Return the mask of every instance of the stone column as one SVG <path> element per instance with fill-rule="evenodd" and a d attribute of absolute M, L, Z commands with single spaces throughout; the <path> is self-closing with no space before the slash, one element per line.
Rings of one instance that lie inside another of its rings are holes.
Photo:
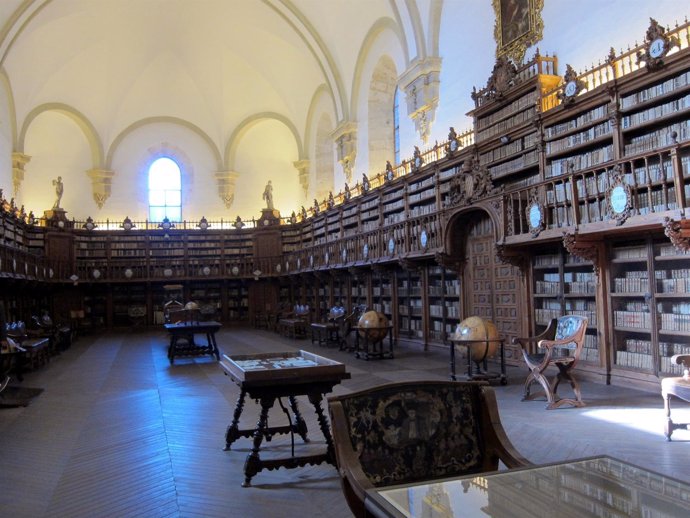
<path fill-rule="evenodd" d="M 111 170 L 99 169 L 91 169 L 86 171 L 87 175 L 91 178 L 93 198 L 100 210 L 104 204 L 111 194 L 112 179 L 115 173 Z"/>
<path fill-rule="evenodd" d="M 20 152 L 12 152 L 12 167 L 13 177 L 12 175 L 13 182 L 14 196 L 16 197 L 19 191 L 20 186 L 24 179 L 25 171 L 25 165 L 31 160 L 31 156 L 25 154 Z"/>
<path fill-rule="evenodd" d="M 239 172 L 231 171 L 220 171 L 215 173 L 218 189 L 218 194 L 228 209 L 231 207 L 234 201 L 234 194 L 236 181 L 239 176 Z"/>

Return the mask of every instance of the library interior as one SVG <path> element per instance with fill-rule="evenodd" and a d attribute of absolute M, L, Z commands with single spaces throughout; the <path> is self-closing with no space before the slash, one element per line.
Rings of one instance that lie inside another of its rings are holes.
<path fill-rule="evenodd" d="M 25 516 L 296 516 L 310 509 L 313 516 L 454 516 L 476 505 L 476 516 L 567 516 L 687 516 L 690 512 L 690 337 L 690 14 L 681 1 L 396 0 L 4 0 L 0 6 L 0 164 L 0 485 L 0 515 Z"/>

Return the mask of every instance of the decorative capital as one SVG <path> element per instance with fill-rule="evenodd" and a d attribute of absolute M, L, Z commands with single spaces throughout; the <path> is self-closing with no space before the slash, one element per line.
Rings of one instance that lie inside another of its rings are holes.
<path fill-rule="evenodd" d="M 496 255 L 501 263 L 508 264 L 517 267 L 522 271 L 526 271 L 529 264 L 528 255 L 515 250 L 502 244 L 496 244 Z"/>
<path fill-rule="evenodd" d="M 111 195 L 112 179 L 115 173 L 111 170 L 99 169 L 91 169 L 86 171 L 87 175 L 91 178 L 92 184 L 92 192 L 93 198 L 99 209 L 102 209 L 104 204 Z"/>
<path fill-rule="evenodd" d="M 239 173 L 234 171 L 219 171 L 214 174 L 217 184 L 219 195 L 228 209 L 232 206 L 234 199 L 234 194 L 236 181 L 239 176 Z"/>
<path fill-rule="evenodd" d="M 25 154 L 20 152 L 13 152 L 12 155 L 13 188 L 15 197 L 18 193 L 22 182 L 23 182 L 25 173 L 25 165 L 31 160 L 31 156 Z"/>
<path fill-rule="evenodd" d="M 458 273 L 462 272 L 466 263 L 465 259 L 454 257 L 442 252 L 436 252 L 434 258 L 437 264 L 447 269 Z"/>
<path fill-rule="evenodd" d="M 348 183 L 352 181 L 352 176 L 356 155 L 357 133 L 357 125 L 353 122 L 347 122 L 342 124 L 332 133 L 332 137 L 336 145 L 337 158 L 342 167 Z"/>
<path fill-rule="evenodd" d="M 309 187 L 309 174 L 310 160 L 299 160 L 293 162 L 293 166 L 297 169 L 298 173 L 299 181 L 303 189 L 305 198 L 307 196 Z"/>
<path fill-rule="evenodd" d="M 402 75 L 400 82 L 406 95 L 408 116 L 415 122 L 415 127 L 423 142 L 427 144 L 431 131 L 431 127 L 435 119 L 435 113 L 438 105 L 440 81 L 441 57 L 429 57 L 422 60 L 417 61 Z"/>

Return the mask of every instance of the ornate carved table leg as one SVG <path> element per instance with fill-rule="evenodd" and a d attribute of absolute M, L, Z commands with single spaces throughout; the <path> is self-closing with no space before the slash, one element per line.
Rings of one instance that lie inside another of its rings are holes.
<path fill-rule="evenodd" d="M 251 478 L 262 470 L 262 464 L 259 453 L 261 445 L 264 435 L 267 431 L 268 427 L 268 414 L 275 401 L 275 397 L 268 396 L 261 398 L 261 410 L 260 417 L 253 435 L 253 443 L 252 452 L 246 457 L 244 468 L 245 476 L 245 480 L 242 484 L 242 487 L 251 487 Z"/>
<path fill-rule="evenodd" d="M 326 461 L 332 465 L 336 465 L 335 458 L 335 452 L 334 445 L 328 421 L 321 405 L 324 396 L 319 392 L 315 393 L 309 393 L 308 398 L 314 407 L 316 412 L 319 425 L 327 444 L 327 456 Z"/>
<path fill-rule="evenodd" d="M 226 434 L 225 439 L 226 443 L 224 451 L 230 450 L 233 442 L 238 439 L 241 435 L 239 432 L 239 420 L 243 409 L 246 396 L 246 391 L 241 389 L 233 415 L 233 420 L 226 430 Z"/>
<path fill-rule="evenodd" d="M 300 413 L 297 402 L 295 396 L 289 396 L 288 399 L 291 410 L 292 409 L 294 416 L 294 421 L 292 425 L 295 429 L 295 430 L 301 437 L 305 443 L 309 442 L 309 438 L 307 436 L 308 429 L 306 423 Z"/>

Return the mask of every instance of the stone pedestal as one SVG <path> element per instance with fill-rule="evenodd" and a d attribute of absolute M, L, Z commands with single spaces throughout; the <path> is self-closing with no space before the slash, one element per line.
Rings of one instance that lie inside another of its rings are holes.
<path fill-rule="evenodd" d="M 280 224 L 280 212 L 276 209 L 272 209 L 264 208 L 260 219 L 258 223 L 258 228 L 263 227 Z"/>
<path fill-rule="evenodd" d="M 54 209 L 44 210 L 44 217 L 48 226 L 51 227 L 66 228 L 73 223 L 67 219 L 66 212 L 68 212 L 61 208 L 52 208 Z"/>

